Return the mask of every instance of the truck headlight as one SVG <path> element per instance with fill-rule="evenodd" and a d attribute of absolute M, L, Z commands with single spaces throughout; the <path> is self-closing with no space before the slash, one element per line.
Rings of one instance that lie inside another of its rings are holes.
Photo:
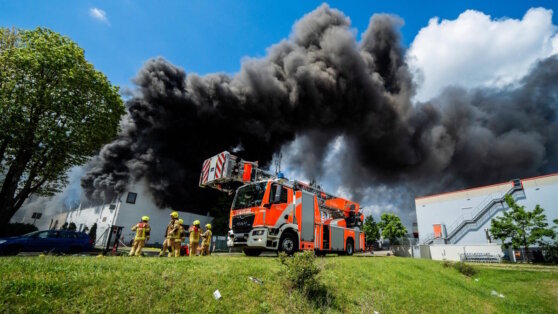
<path fill-rule="evenodd" d="M 255 236 L 259 235 L 263 235 L 265 231 L 263 230 L 256 230 L 252 232 L 252 235 L 257 235 Z"/>

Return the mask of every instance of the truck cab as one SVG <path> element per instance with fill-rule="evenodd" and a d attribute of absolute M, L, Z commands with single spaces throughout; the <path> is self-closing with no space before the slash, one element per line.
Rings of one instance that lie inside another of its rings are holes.
<path fill-rule="evenodd" d="M 293 187 L 272 180 L 251 183 L 238 188 L 231 208 L 228 244 L 231 247 L 242 247 L 247 255 L 258 255 L 263 250 L 277 250 L 280 238 L 279 229 L 285 230 L 290 226 L 291 233 L 295 234 L 297 227 L 293 222 L 294 209 L 295 207 Z M 296 241 L 291 240 L 286 247 L 287 251 L 295 249 Z"/>

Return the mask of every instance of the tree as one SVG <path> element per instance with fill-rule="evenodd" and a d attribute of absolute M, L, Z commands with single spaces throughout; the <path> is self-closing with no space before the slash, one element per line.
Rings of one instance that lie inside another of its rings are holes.
<path fill-rule="evenodd" d="M 50 196 L 59 191 L 67 182 L 67 172 L 71 167 L 83 164 L 105 144 L 112 140 L 117 134 L 121 117 L 126 112 L 117 87 L 111 85 L 106 77 L 85 60 L 83 49 L 68 38 L 47 29 L 23 30 L 0 28 L 0 225 L 6 224 L 30 195 Z"/>
<path fill-rule="evenodd" d="M 89 234 L 90 239 L 93 239 L 91 240 L 96 241 L 97 224 L 98 223 L 94 223 L 91 228 Z"/>
<path fill-rule="evenodd" d="M 368 215 L 365 219 L 363 230 L 365 234 L 365 241 L 367 245 L 370 245 L 375 241 L 379 240 L 380 236 L 380 230 L 372 215 Z"/>
<path fill-rule="evenodd" d="M 397 215 L 393 214 L 383 213 L 381 216 L 381 221 L 377 224 L 381 231 L 382 236 L 390 241 L 390 245 L 398 244 L 398 238 L 404 237 L 407 233 L 407 229 L 402 223 L 400 219 Z"/>
<path fill-rule="evenodd" d="M 501 240 L 504 248 L 509 248 L 510 246 L 515 249 L 524 248 L 527 256 L 530 246 L 537 243 L 542 245 L 544 237 L 554 237 L 554 232 L 552 228 L 548 228 L 548 224 L 544 213 L 544 209 L 537 205 L 533 211 L 527 211 L 524 206 L 519 206 L 510 195 L 506 195 L 505 200 L 510 209 L 503 213 L 503 216 L 494 218 L 491 223 L 490 233 L 496 238 Z"/>

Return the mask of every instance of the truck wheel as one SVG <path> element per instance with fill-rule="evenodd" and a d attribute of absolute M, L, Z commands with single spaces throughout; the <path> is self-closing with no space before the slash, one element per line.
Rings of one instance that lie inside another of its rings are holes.
<path fill-rule="evenodd" d="M 262 251 L 258 249 L 243 249 L 244 254 L 248 256 L 252 256 L 256 257 L 260 255 Z"/>
<path fill-rule="evenodd" d="M 350 256 L 353 255 L 354 251 L 354 245 L 352 240 L 350 239 L 348 239 L 346 245 L 346 255 Z"/>
<path fill-rule="evenodd" d="M 279 251 L 281 252 L 285 252 L 287 255 L 292 256 L 298 249 L 298 239 L 290 232 L 286 232 L 288 233 L 283 234 L 280 240 L 279 245 Z"/>

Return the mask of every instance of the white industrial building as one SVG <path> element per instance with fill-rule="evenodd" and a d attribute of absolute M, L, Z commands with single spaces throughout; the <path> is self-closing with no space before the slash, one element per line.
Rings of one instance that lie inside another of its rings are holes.
<path fill-rule="evenodd" d="M 190 226 L 194 220 L 200 220 L 202 226 L 210 222 L 214 219 L 208 215 L 201 215 L 183 211 L 180 209 L 161 209 L 155 205 L 146 188 L 143 184 L 137 184 L 124 193 L 120 195 L 111 203 L 86 208 L 80 207 L 67 213 L 66 223 L 73 223 L 77 226 L 77 230 L 83 230 L 90 227 L 97 222 L 97 233 L 96 246 L 105 246 L 112 226 L 123 227 L 120 241 L 128 245 L 133 240 L 135 233 L 131 231 L 131 227 L 140 221 L 141 217 L 145 215 L 150 216 L 151 237 L 147 245 L 161 245 L 164 240 L 164 234 L 170 219 L 170 213 L 174 210 L 178 210 L 180 219 L 182 218 L 186 227 Z"/>
<path fill-rule="evenodd" d="M 170 219 L 170 214 L 173 210 L 177 210 L 186 227 L 190 226 L 194 220 L 200 220 L 202 226 L 212 221 L 213 217 L 206 215 L 201 215 L 183 211 L 186 208 L 168 209 L 161 209 L 155 205 L 145 185 L 140 183 L 129 188 L 127 192 L 123 193 L 110 203 L 94 206 L 79 206 L 66 212 L 49 215 L 38 209 L 32 212 L 22 211 L 12 218 L 11 222 L 33 223 L 39 230 L 54 229 L 59 229 L 65 224 L 75 223 L 78 231 L 88 231 L 96 222 L 97 226 L 95 246 L 100 247 L 106 247 L 110 232 L 122 226 L 120 241 L 128 246 L 133 239 L 135 234 L 130 229 L 145 215 L 150 216 L 151 237 L 147 245 L 162 245 L 165 231 Z M 115 240 L 113 235 L 111 243 Z"/>
<path fill-rule="evenodd" d="M 421 256 L 434 259 L 460 260 L 465 255 L 477 254 L 496 255 L 502 256 L 504 253 L 498 240 L 491 238 L 489 231 L 492 219 L 501 215 L 508 207 L 504 200 L 505 194 L 510 194 L 516 201 L 520 205 L 531 211 L 538 205 L 544 208 L 548 223 L 552 226 L 552 220 L 558 218 L 558 173 L 543 176 L 524 179 L 518 179 L 493 185 L 415 198 L 419 243 L 423 246 L 428 246 L 430 248 L 420 247 Z"/>

